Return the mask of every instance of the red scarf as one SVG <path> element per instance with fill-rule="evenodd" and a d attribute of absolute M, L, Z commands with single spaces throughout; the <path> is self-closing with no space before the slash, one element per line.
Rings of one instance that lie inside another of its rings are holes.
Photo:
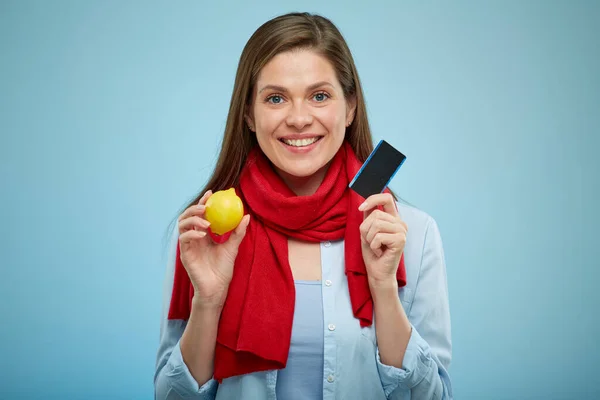
<path fill-rule="evenodd" d="M 362 165 L 346 141 L 333 159 L 324 180 L 315 194 L 308 196 L 296 196 L 273 170 L 269 161 L 258 148 L 252 150 L 240 177 L 240 186 L 237 191 L 253 216 L 235 262 L 234 273 L 220 319 L 215 353 L 214 376 L 219 382 L 228 377 L 252 372 L 285 368 L 288 357 L 295 303 L 295 286 L 288 259 L 288 237 L 313 242 L 345 239 L 345 268 L 353 313 L 363 327 L 372 324 L 373 304 L 362 254 L 359 227 L 363 220 L 363 213 L 357 210 L 363 199 L 347 186 Z M 168 319 L 189 319 L 193 289 L 179 256 L 179 246 L 177 252 L 173 291 Z M 400 287 L 407 283 L 403 255 L 396 275 Z"/>

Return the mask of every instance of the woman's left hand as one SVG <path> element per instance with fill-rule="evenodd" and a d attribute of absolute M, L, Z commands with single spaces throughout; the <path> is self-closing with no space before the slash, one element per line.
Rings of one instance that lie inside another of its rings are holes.
<path fill-rule="evenodd" d="M 394 198 L 388 193 L 370 195 L 358 210 L 364 212 L 364 220 L 360 226 L 361 242 L 362 253 L 368 276 L 369 284 L 372 288 L 377 286 L 395 284 L 397 270 L 405 246 L 407 233 L 407 226 L 398 213 Z M 383 210 L 379 210 L 378 206 L 382 206 Z"/>

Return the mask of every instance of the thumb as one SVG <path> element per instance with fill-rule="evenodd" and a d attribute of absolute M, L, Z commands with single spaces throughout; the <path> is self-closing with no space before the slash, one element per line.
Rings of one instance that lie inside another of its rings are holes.
<path fill-rule="evenodd" d="M 241 242 L 245 236 L 247 231 L 247 228 L 250 222 L 250 214 L 246 214 L 242 219 L 240 223 L 232 233 L 229 239 L 229 241 L 238 246 Z"/>

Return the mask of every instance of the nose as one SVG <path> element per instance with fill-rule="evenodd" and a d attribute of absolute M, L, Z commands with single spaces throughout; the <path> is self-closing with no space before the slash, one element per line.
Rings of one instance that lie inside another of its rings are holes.
<path fill-rule="evenodd" d="M 286 121 L 287 125 L 294 127 L 299 130 L 313 123 L 313 117 L 310 108 L 302 102 L 297 103 L 293 104 L 289 111 Z"/>

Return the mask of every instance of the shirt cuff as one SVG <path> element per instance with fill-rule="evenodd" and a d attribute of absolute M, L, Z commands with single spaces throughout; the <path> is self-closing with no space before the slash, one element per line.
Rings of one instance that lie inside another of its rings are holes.
<path fill-rule="evenodd" d="M 213 377 L 203 385 L 199 386 L 197 382 L 193 377 L 183 359 L 180 347 L 180 341 L 174 346 L 166 366 L 166 374 L 172 387 L 182 398 L 201 399 L 215 399 L 218 383 Z"/>
<path fill-rule="evenodd" d="M 383 364 L 380 358 L 379 348 L 377 348 L 377 365 L 379 374 L 386 397 L 389 397 L 394 390 L 399 387 L 409 391 L 421 382 L 428 374 L 435 363 L 430 356 L 430 349 L 428 344 L 419 334 L 414 327 L 412 327 L 411 334 L 403 360 L 402 368 L 398 368 Z"/>

